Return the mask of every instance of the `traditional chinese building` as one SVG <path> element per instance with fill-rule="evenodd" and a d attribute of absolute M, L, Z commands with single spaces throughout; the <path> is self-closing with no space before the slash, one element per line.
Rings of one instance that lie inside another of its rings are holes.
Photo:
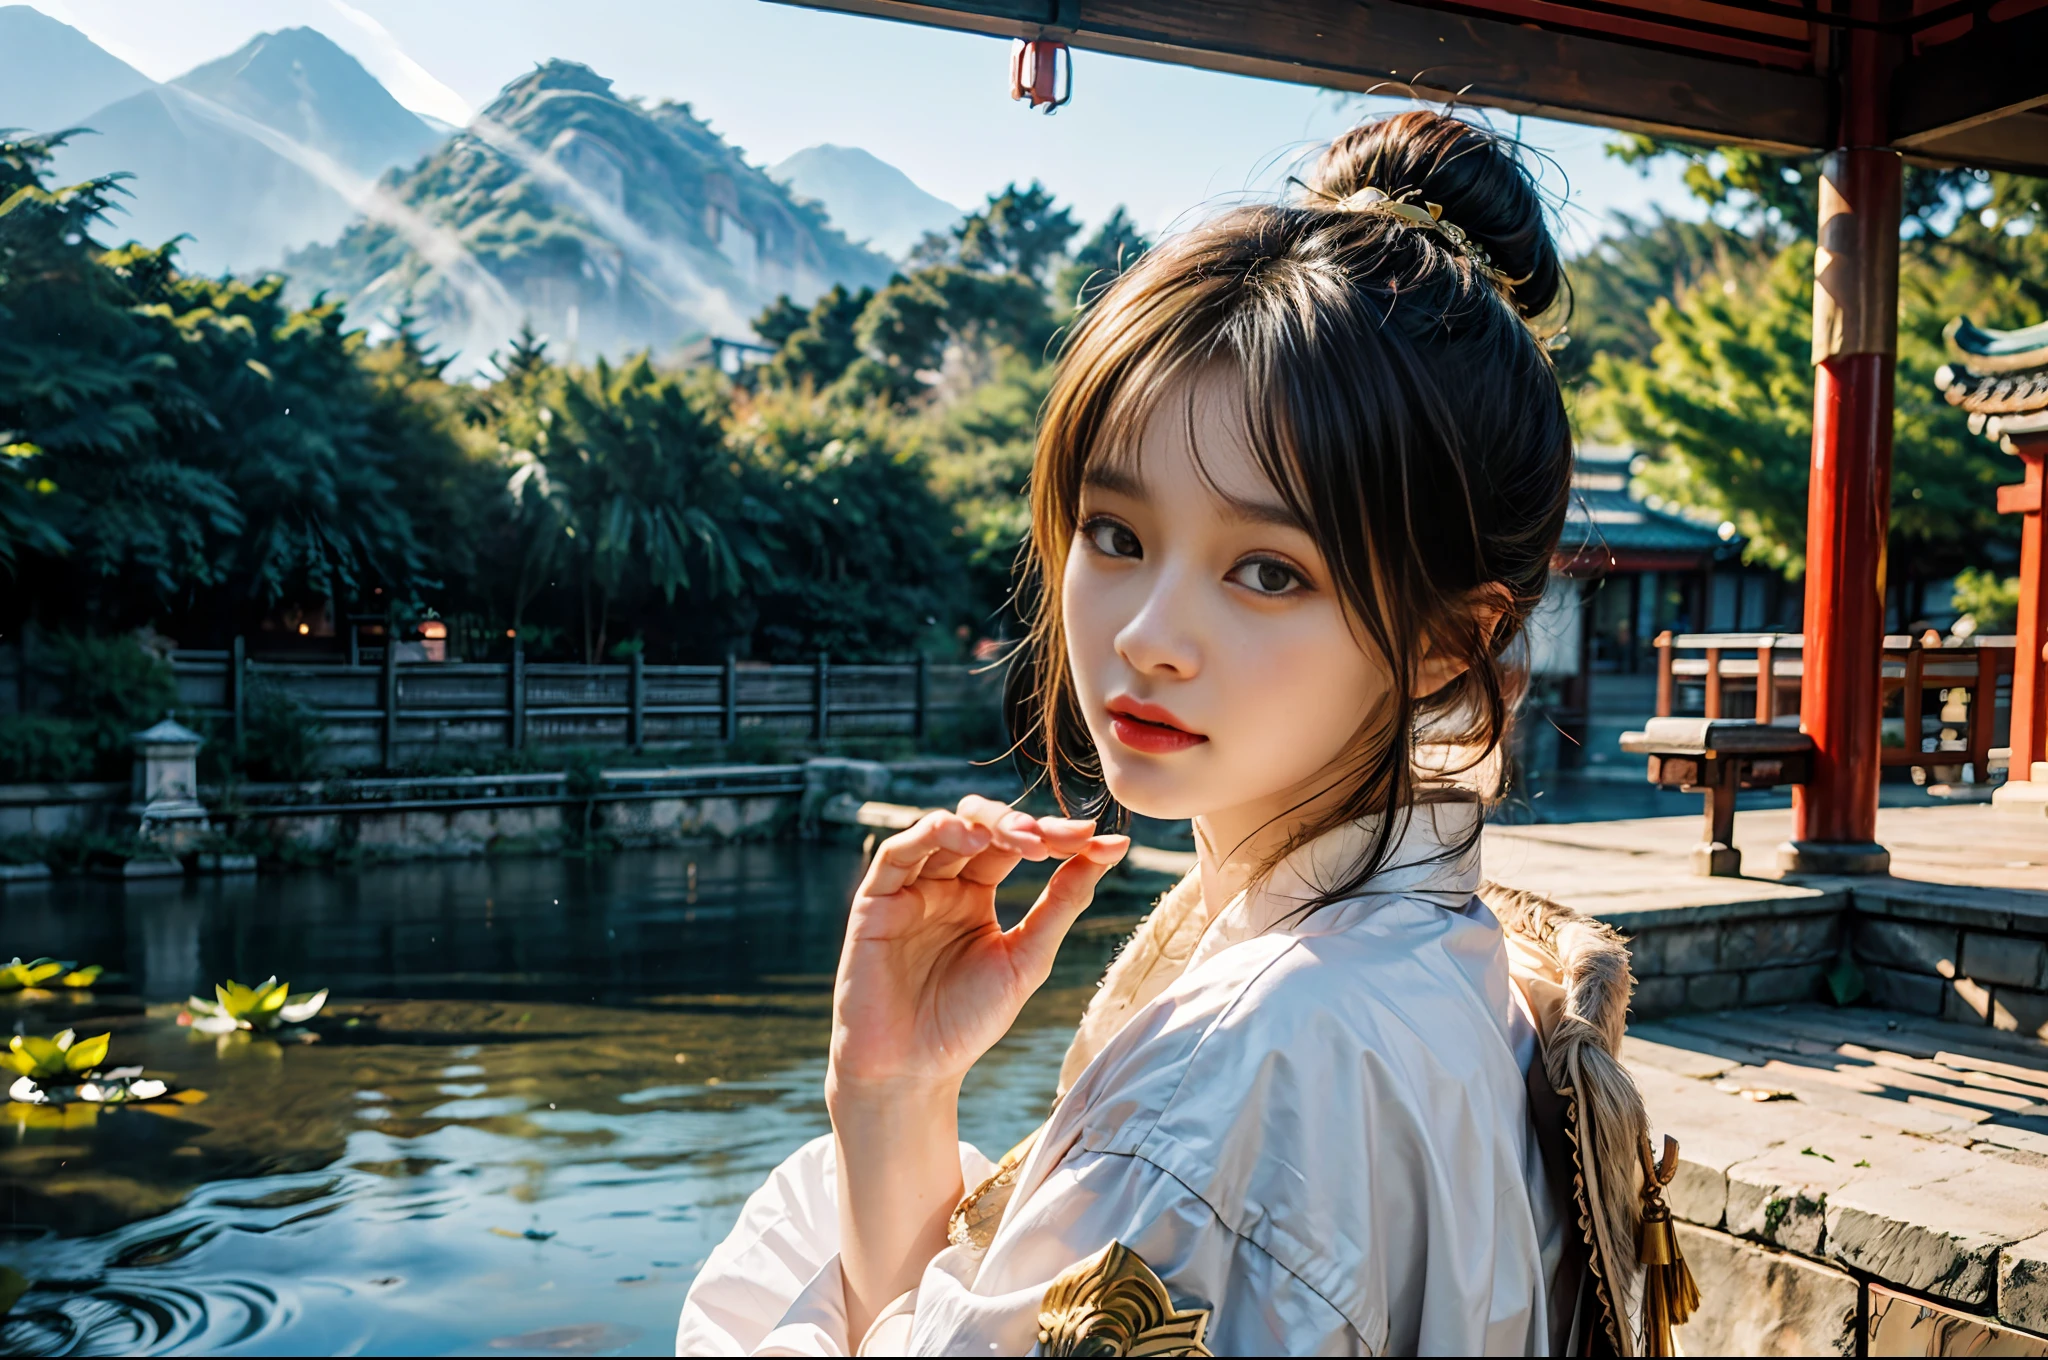
<path fill-rule="evenodd" d="M 1618 734 L 1655 712 L 1657 658 L 1653 641 L 1660 632 L 1799 631 L 1801 588 L 1772 570 L 1742 563 L 1743 540 L 1728 527 L 1698 520 L 1631 489 L 1635 449 L 1585 444 L 1576 451 L 1572 503 L 1554 563 L 1551 586 L 1529 626 L 1530 662 L 1539 687 L 1536 699 L 1564 738 L 1551 761 L 1546 747 L 1543 763 L 1569 767 L 1619 762 Z"/>
<path fill-rule="evenodd" d="M 2012 698 L 2010 776 L 1997 801 L 2016 808 L 2048 808 L 2048 615 L 2048 548 L 2043 539 L 2044 459 L 2048 459 L 2048 323 L 2008 332 L 1983 329 L 1960 317 L 1945 331 L 1954 362 L 1937 370 L 1936 382 L 1950 403 L 1967 412 L 1971 431 L 1992 439 L 2020 461 L 2021 481 L 1998 488 L 1998 510 L 2022 517 L 2019 599 Z"/>

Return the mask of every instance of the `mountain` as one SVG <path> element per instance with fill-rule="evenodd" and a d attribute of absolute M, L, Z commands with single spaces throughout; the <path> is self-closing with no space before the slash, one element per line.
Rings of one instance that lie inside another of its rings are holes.
<path fill-rule="evenodd" d="M 395 166 L 414 162 L 444 137 L 402 107 L 349 55 L 314 30 L 302 28 L 257 37 L 234 54 L 107 105 L 78 120 L 94 134 L 75 137 L 58 155 L 55 170 L 61 183 L 109 173 L 129 174 L 103 238 L 157 244 L 183 234 L 178 257 L 187 268 L 207 273 L 275 268 L 292 248 L 332 238 L 357 216 L 377 177 Z"/>
<path fill-rule="evenodd" d="M 16 128 L 37 131 L 54 131 L 76 124 L 92 111 L 150 87 L 155 82 L 105 51 L 79 31 L 26 5 L 0 6 L 0 53 L 6 53 L 7 75 L 0 82 L 0 129 Z"/>
<path fill-rule="evenodd" d="M 408 309 L 431 328 L 436 342 L 476 360 L 502 346 L 524 320 L 554 339 L 556 354 L 614 354 L 645 347 L 665 352 L 708 335 L 744 337 L 754 316 L 780 293 L 806 302 L 836 282 L 857 286 L 884 282 L 894 270 L 888 258 L 850 243 L 815 204 L 798 200 L 695 117 L 686 104 L 629 102 L 612 91 L 611 82 L 576 62 L 550 61 L 510 84 L 469 126 L 413 169 L 385 184 L 386 203 L 332 244 L 301 250 L 287 261 L 297 287 L 344 294 L 358 320 Z"/>
<path fill-rule="evenodd" d="M 178 259 L 187 270 L 209 274 L 276 267 L 290 247 L 332 236 L 356 215 L 351 196 L 358 186 L 313 155 L 293 153 L 287 140 L 245 117 L 173 85 L 161 85 L 113 104 L 82 120 L 96 135 L 76 136 L 56 156 L 55 182 L 74 183 L 103 173 L 127 173 L 112 216 L 96 236 L 109 244 L 132 240 L 156 246 L 183 234 Z"/>
<path fill-rule="evenodd" d="M 900 260 L 927 232 L 944 231 L 960 220 L 964 211 L 921 189 L 905 173 L 862 149 L 824 144 L 801 150 L 771 168 L 767 173 L 802 197 L 822 203 L 835 223 L 850 237 Z"/>
<path fill-rule="evenodd" d="M 362 176 L 373 179 L 393 166 L 413 164 L 444 137 L 400 104 L 355 59 L 315 29 L 300 27 L 258 36 L 236 52 L 175 78 L 174 85 L 239 113 L 287 137 L 322 152 Z"/>

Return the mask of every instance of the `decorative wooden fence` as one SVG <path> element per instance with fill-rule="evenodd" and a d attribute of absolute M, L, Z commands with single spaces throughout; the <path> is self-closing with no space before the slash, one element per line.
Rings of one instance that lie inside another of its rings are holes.
<path fill-rule="evenodd" d="M 1000 709 L 1000 670 L 981 665 L 836 663 L 823 656 L 808 665 L 651 665 L 636 656 L 626 663 L 598 665 L 529 663 L 517 652 L 509 663 L 396 661 L 387 655 L 372 664 L 250 659 L 238 640 L 234 650 L 175 652 L 172 657 L 182 711 L 213 720 L 216 732 L 239 735 L 247 727 L 252 705 L 266 689 L 280 692 L 318 714 L 334 765 L 392 767 L 439 753 L 493 748 L 647 748 L 764 738 L 797 741 L 887 735 L 924 739 L 943 726 L 986 721 Z M 53 696 L 21 683 L 19 708 L 44 708 Z M 14 679 L 19 653 L 0 656 L 0 670 Z"/>
<path fill-rule="evenodd" d="M 1879 661 L 1882 711 L 1898 724 L 1900 740 L 1881 747 L 1881 765 L 1933 768 L 1969 764 L 1977 783 L 1987 782 L 1987 764 L 2007 754 L 2001 747 L 2009 717 L 2015 638 L 1982 636 L 1954 646 L 1931 634 L 1886 636 Z M 1660 717 L 1691 709 L 1711 718 L 1752 718 L 1762 722 L 1795 720 L 1803 676 L 1804 640 L 1800 634 L 1664 634 L 1654 639 L 1659 656 L 1657 711 Z"/>

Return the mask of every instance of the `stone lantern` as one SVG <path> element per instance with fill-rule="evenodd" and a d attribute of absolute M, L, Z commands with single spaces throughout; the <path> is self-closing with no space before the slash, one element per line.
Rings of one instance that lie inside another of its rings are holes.
<path fill-rule="evenodd" d="M 132 737 L 136 757 L 129 814 L 139 820 L 142 837 L 162 843 L 175 852 L 187 848 L 185 844 L 209 830 L 206 810 L 197 799 L 196 755 L 205 739 L 167 715 L 164 720 Z"/>

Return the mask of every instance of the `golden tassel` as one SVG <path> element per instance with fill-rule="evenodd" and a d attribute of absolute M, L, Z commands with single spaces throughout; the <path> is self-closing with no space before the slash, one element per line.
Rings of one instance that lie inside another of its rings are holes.
<path fill-rule="evenodd" d="M 1675 1140 L 1665 1136 L 1662 1162 L 1653 1160 L 1647 1138 L 1642 1141 L 1640 1152 L 1645 1172 L 1642 1193 L 1643 1208 L 1638 1241 L 1638 1258 L 1645 1270 L 1642 1354 L 1652 1357 L 1676 1356 L 1671 1329 L 1685 1323 L 1701 1304 L 1700 1293 L 1680 1249 L 1670 1211 L 1663 1201 L 1662 1190 L 1675 1176 L 1678 1148 Z"/>

